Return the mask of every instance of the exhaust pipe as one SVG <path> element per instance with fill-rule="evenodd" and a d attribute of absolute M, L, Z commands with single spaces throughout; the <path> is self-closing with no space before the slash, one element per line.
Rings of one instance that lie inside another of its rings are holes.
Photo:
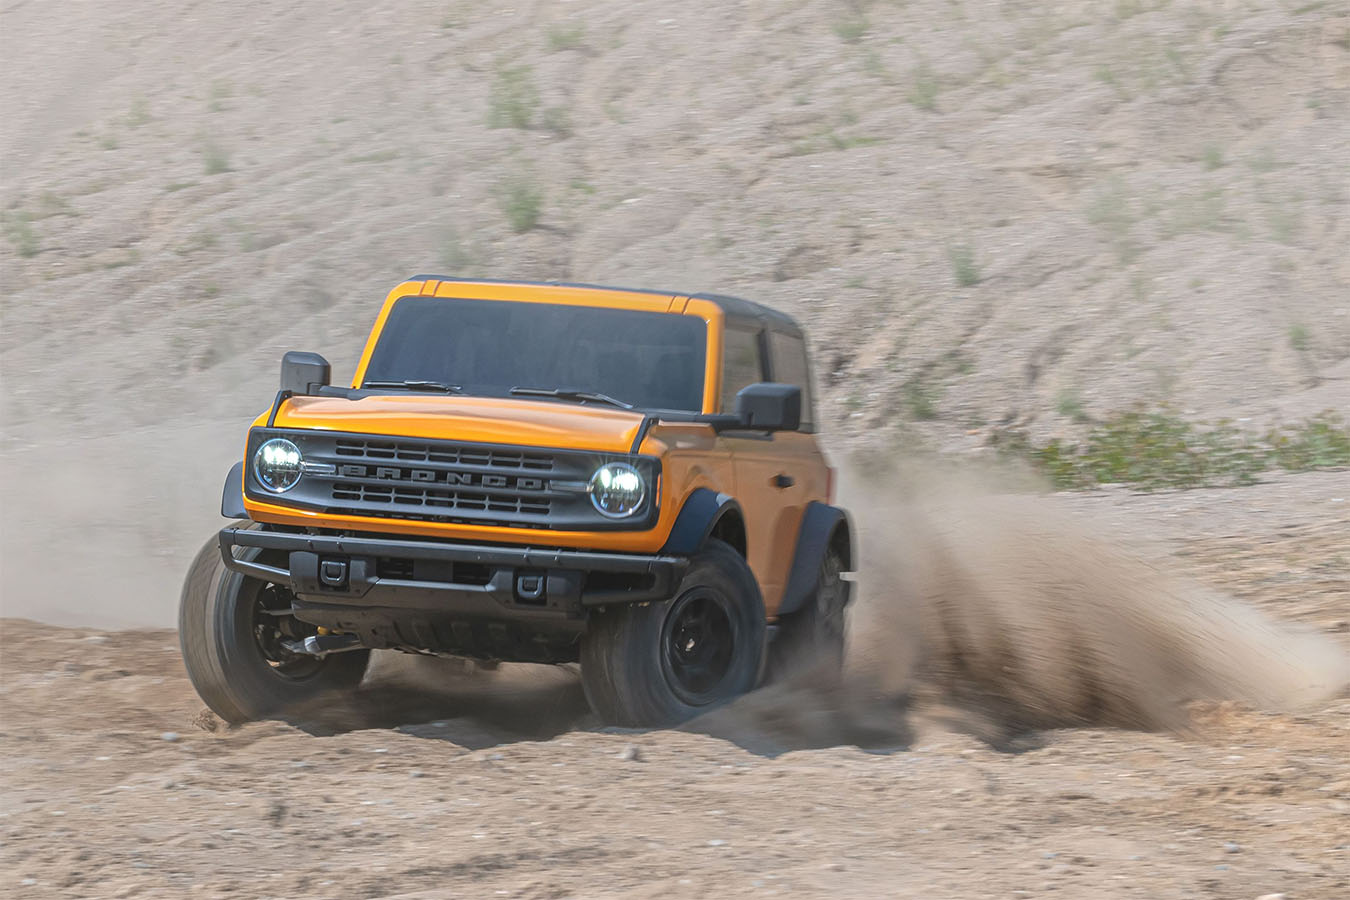
<path fill-rule="evenodd" d="M 291 652 L 322 658 L 330 654 L 345 652 L 362 649 L 363 645 L 357 636 L 348 634 L 327 634 L 309 636 L 300 641 L 290 641 L 283 643 Z"/>

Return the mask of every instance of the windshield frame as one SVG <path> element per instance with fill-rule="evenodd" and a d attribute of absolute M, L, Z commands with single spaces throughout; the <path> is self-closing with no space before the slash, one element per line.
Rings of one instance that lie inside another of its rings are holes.
<path fill-rule="evenodd" d="M 397 303 L 404 299 L 452 303 L 471 301 L 510 303 L 535 303 L 554 306 L 578 306 L 604 310 L 689 317 L 700 321 L 701 348 L 703 355 L 700 386 L 701 406 L 697 409 L 687 408 L 671 409 L 641 402 L 644 398 L 615 394 L 617 399 L 633 403 L 634 412 L 651 413 L 666 411 L 680 416 L 707 414 L 714 409 L 721 372 L 718 351 L 722 317 L 720 308 L 710 302 L 663 294 L 598 288 L 510 283 L 441 282 L 435 293 L 419 289 L 424 285 L 413 282 L 401 285 L 389 294 L 372 330 L 352 381 L 352 388 L 365 393 L 372 390 L 363 386 Z M 463 392 L 445 396 L 474 396 L 513 401 L 551 402 L 575 404 L 577 400 L 559 398 L 511 396 L 509 390 L 480 390 L 466 384 Z M 586 385 L 548 385 L 565 390 L 572 389 L 593 390 Z M 587 406 L 605 405 L 585 401 Z M 381 376 L 372 380 L 387 380 Z"/>

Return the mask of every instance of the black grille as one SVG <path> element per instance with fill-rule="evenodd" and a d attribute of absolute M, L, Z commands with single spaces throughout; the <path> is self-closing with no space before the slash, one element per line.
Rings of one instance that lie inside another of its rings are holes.
<path fill-rule="evenodd" d="M 529 481 L 544 484 L 540 476 L 553 474 L 557 461 L 552 453 L 464 444 L 337 438 L 332 451 L 337 458 L 339 480 L 352 473 L 342 467 L 369 461 L 375 468 L 366 470 L 374 477 L 332 482 L 331 497 L 337 507 L 368 513 L 372 506 L 386 507 L 381 514 L 401 517 L 463 519 L 467 517 L 509 520 L 550 516 L 553 501 L 538 488 L 519 488 L 518 476 L 527 475 Z M 413 483 L 414 472 L 423 476 L 482 480 L 482 476 L 507 476 L 505 484 L 494 487 L 442 487 Z M 399 472 L 398 479 L 381 478 L 381 473 Z"/>

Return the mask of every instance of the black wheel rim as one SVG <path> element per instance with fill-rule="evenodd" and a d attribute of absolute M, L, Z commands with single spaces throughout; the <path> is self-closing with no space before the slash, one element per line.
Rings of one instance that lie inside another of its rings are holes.
<path fill-rule="evenodd" d="M 322 669 L 324 660 L 314 656 L 294 652 L 285 645 L 289 641 L 300 640 L 316 631 L 313 627 L 301 623 L 290 614 L 290 593 L 284 589 L 269 583 L 257 583 L 255 596 L 251 605 L 251 629 L 258 649 L 264 661 L 276 675 L 288 680 L 301 681 L 312 678 Z"/>
<path fill-rule="evenodd" d="M 677 598 L 665 620 L 662 638 L 662 669 L 668 685 L 678 698 L 690 706 L 704 706 L 720 698 L 721 688 L 734 664 L 736 632 L 723 598 L 711 590 L 700 588 L 686 593 Z"/>
<path fill-rule="evenodd" d="M 845 625 L 845 609 L 848 597 L 848 586 L 841 576 L 841 566 L 839 560 L 831 554 L 824 564 L 818 587 L 818 621 L 822 635 L 828 639 L 842 639 Z"/>

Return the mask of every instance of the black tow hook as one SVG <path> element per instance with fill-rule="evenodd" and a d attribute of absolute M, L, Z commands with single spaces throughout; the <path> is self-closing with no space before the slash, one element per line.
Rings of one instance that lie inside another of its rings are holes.
<path fill-rule="evenodd" d="M 283 645 L 293 653 L 313 656 L 321 658 L 334 653 L 338 653 L 362 649 L 362 645 L 358 636 L 346 634 L 330 634 L 326 635 L 312 635 L 305 638 L 301 641 L 286 641 Z"/>

